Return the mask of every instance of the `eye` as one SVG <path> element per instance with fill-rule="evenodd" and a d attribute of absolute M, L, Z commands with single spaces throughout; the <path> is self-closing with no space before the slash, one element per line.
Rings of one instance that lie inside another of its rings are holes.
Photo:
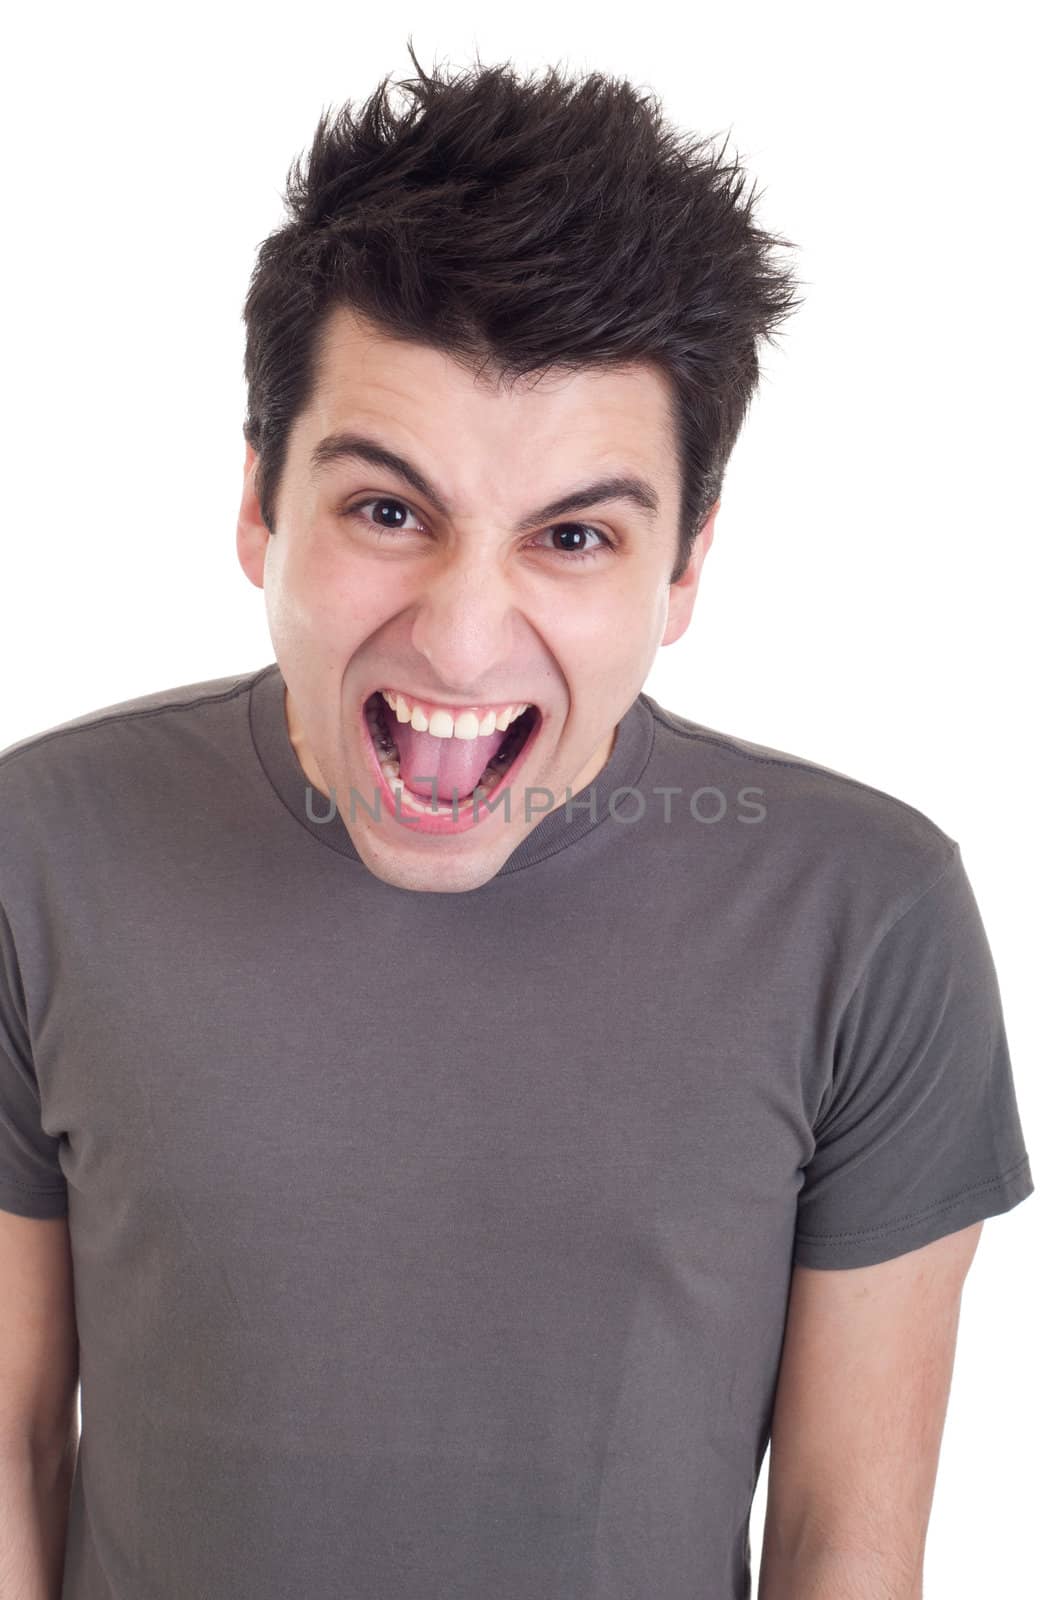
<path fill-rule="evenodd" d="M 577 535 L 585 539 L 588 534 L 593 536 L 599 543 L 587 549 L 564 549 L 553 552 L 562 556 L 567 563 L 594 560 L 614 547 L 611 540 L 600 530 L 589 525 L 580 523 L 565 523 L 555 525 L 545 531 L 545 537 L 549 539 L 559 534 L 567 538 Z"/>
<path fill-rule="evenodd" d="M 405 503 L 393 497 L 377 497 L 364 500 L 348 508 L 343 515 L 352 517 L 360 513 L 367 507 L 375 506 L 388 508 L 388 520 L 379 523 L 373 517 L 369 518 L 373 526 L 382 532 L 403 532 L 408 531 L 402 524 L 402 518 L 413 513 Z"/>
<path fill-rule="evenodd" d="M 417 517 L 406 503 L 393 496 L 379 496 L 361 500 L 345 510 L 342 515 L 348 517 L 358 517 L 368 522 L 381 535 L 388 533 L 401 534 L 412 530 L 402 524 L 406 516 Z M 591 525 L 580 523 L 560 523 L 546 529 L 543 535 L 535 536 L 551 539 L 559 535 L 568 541 L 575 535 L 585 542 L 589 534 L 597 543 L 588 548 L 554 548 L 547 552 L 559 556 L 564 564 L 571 565 L 593 561 L 615 549 L 615 544 L 606 534 Z M 377 521 L 375 513 L 363 514 L 371 507 L 385 508 L 382 513 L 384 521 Z"/>

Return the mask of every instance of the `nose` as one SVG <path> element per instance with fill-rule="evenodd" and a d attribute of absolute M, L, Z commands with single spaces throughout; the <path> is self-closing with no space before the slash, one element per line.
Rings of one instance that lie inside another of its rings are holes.
<path fill-rule="evenodd" d="M 440 561 L 426 564 L 422 589 L 417 598 L 411 643 L 429 664 L 436 682 L 449 693 L 472 700 L 481 686 L 488 688 L 503 675 L 505 666 L 515 658 L 516 608 L 512 582 L 495 557 L 482 547 L 470 546 L 448 552 Z"/>

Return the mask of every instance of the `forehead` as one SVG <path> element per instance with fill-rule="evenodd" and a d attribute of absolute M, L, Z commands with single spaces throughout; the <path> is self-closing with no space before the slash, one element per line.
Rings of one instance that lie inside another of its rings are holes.
<path fill-rule="evenodd" d="M 331 311 L 322 330 L 315 390 L 305 414 L 303 432 L 309 449 L 321 438 L 360 419 L 412 429 L 418 438 L 437 437 L 461 443 L 463 452 L 480 447 L 535 458 L 540 450 L 621 453 L 629 465 L 664 475 L 673 447 L 671 389 L 665 374 L 649 363 L 573 371 L 553 367 L 503 385 L 489 366 L 474 369 L 425 344 L 394 338 L 345 306 Z"/>

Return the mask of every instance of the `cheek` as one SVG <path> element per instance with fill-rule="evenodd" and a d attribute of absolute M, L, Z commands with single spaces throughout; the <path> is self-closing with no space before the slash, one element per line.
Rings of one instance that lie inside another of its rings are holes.
<path fill-rule="evenodd" d="M 574 604 L 556 612 L 548 634 L 564 645 L 567 654 L 592 662 L 620 664 L 641 660 L 656 649 L 667 620 L 667 598 L 654 591 L 651 581 L 648 577 L 642 586 L 635 583 L 613 586 L 589 586 L 586 595 L 576 595 Z"/>
<path fill-rule="evenodd" d="M 311 545 L 285 552 L 282 558 L 271 565 L 265 586 L 267 606 L 275 626 L 291 634 L 313 635 L 320 640 L 338 642 L 345 638 L 358 637 L 373 625 L 378 597 L 353 562 L 342 560 L 325 545 Z"/>

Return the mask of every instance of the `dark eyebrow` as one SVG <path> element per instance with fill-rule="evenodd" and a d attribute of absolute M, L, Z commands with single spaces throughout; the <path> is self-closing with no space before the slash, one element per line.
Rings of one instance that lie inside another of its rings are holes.
<path fill-rule="evenodd" d="M 400 455 L 365 436 L 343 431 L 321 439 L 310 454 L 311 474 L 316 474 L 335 461 L 350 459 L 387 470 L 404 481 L 444 516 L 452 514 L 445 498 L 415 466 Z M 627 500 L 654 521 L 659 511 L 659 498 L 651 483 L 633 474 L 619 474 L 606 477 L 565 494 L 521 518 L 514 531 L 521 533 L 532 531 L 541 524 L 554 521 L 570 513 L 586 510 L 604 501 Z"/>

